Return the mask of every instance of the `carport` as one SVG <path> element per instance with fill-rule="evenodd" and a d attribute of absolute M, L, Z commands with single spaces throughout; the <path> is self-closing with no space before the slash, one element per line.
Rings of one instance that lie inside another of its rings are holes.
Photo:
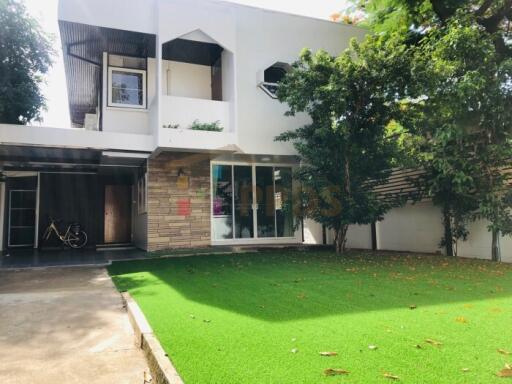
<path fill-rule="evenodd" d="M 48 250 L 58 250 L 63 246 L 56 237 L 44 244 L 40 243 L 41 235 L 48 225 L 50 217 L 62 220 L 63 230 L 67 222 L 79 222 L 88 235 L 88 248 L 95 251 L 97 247 L 128 246 L 137 245 L 138 239 L 144 239 L 143 229 L 138 226 L 139 216 L 144 214 L 145 196 L 146 161 L 150 154 L 145 152 L 107 151 L 92 149 L 84 149 L 5 145 L 0 145 L 0 250 L 22 254 L 21 250 L 33 249 L 42 246 Z"/>

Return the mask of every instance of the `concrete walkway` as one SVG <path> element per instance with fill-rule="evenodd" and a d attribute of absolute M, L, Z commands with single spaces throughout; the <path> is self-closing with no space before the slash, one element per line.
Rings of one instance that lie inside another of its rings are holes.
<path fill-rule="evenodd" d="M 112 383 L 121 384 L 144 383 L 144 372 L 147 368 L 143 353 L 134 346 L 133 332 L 119 296 L 104 268 L 56 268 L 10 271 L 0 271 L 0 384 L 20 383 L 27 384 L 52 383 L 81 384 Z"/>

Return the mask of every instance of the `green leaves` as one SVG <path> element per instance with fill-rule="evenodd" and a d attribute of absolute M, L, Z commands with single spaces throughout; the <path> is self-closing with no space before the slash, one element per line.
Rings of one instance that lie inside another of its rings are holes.
<path fill-rule="evenodd" d="M 417 96 L 407 85 L 411 75 L 409 61 L 412 54 L 398 34 L 368 37 L 362 44 L 352 39 L 349 49 L 334 58 L 324 51 L 312 52 L 306 49 L 301 52 L 300 60 L 293 65 L 293 69 L 280 84 L 278 98 L 289 105 L 289 115 L 304 111 L 312 118 L 310 124 L 282 134 L 275 139 L 282 141 L 291 141 L 300 155 L 304 166 L 294 175 L 302 183 L 303 215 L 312 218 L 337 232 L 337 245 L 343 244 L 347 224 L 367 224 L 379 219 L 387 210 L 402 202 L 382 199 L 374 192 L 376 187 L 386 183 L 392 168 L 399 162 L 401 150 L 397 140 L 390 139 L 388 127 L 392 121 L 397 121 L 405 112 L 401 100 Z"/>
<path fill-rule="evenodd" d="M 45 106 L 45 100 L 39 88 L 43 80 L 42 74 L 47 72 L 51 64 L 51 58 L 53 54 L 49 37 L 42 30 L 36 21 L 27 14 L 25 8 L 20 2 L 13 0 L 0 0 L 0 123 L 24 124 L 39 117 L 41 109 Z"/>

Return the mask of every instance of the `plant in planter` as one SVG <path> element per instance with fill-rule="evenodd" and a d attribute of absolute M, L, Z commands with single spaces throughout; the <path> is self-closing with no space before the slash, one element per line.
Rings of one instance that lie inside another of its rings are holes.
<path fill-rule="evenodd" d="M 223 128 L 218 120 L 214 122 L 206 123 L 199 122 L 198 120 L 195 120 L 190 127 L 191 130 L 211 131 L 214 132 L 222 132 Z"/>
<path fill-rule="evenodd" d="M 177 129 L 181 126 L 178 124 L 165 124 L 161 127 L 166 128 Z"/>

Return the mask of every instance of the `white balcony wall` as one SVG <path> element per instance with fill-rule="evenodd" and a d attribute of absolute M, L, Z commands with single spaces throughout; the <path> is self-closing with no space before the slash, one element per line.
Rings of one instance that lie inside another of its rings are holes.
<path fill-rule="evenodd" d="M 211 75 L 211 67 L 209 66 L 186 63 L 166 60 L 162 60 L 162 90 L 165 95 L 169 95 L 193 98 L 206 99 L 210 100 L 212 98 Z"/>
<path fill-rule="evenodd" d="M 146 77 L 147 87 L 146 91 L 147 95 L 146 109 L 138 109 L 126 107 L 112 107 L 108 106 L 108 62 L 107 53 L 103 54 L 103 87 L 102 91 L 103 107 L 102 130 L 106 132 L 131 133 L 134 134 L 152 134 L 152 130 L 150 125 L 150 109 L 154 104 L 157 86 L 156 81 L 156 60 L 149 57 Z"/>
<path fill-rule="evenodd" d="M 179 124 L 179 129 L 189 129 L 192 123 L 196 120 L 202 123 L 209 123 L 218 121 L 223 128 L 223 132 L 227 132 L 231 131 L 229 102 L 193 98 L 174 96 L 170 96 L 164 95 L 161 100 L 162 110 L 162 125 L 175 124 Z M 173 128 L 161 128 L 168 130 Z"/>

